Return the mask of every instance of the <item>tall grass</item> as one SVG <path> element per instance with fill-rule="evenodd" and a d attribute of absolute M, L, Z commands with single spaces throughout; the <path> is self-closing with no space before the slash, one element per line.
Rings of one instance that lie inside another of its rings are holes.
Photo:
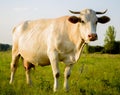
<path fill-rule="evenodd" d="M 10 72 L 11 52 L 12 51 L 9 51 L 5 52 L 0 52 L 0 95 L 120 95 L 120 55 L 116 55 L 100 54 L 83 54 L 78 62 L 78 63 L 75 64 L 72 70 L 70 79 L 69 80 L 69 84 L 70 88 L 69 92 L 65 92 L 63 89 L 63 75 L 65 65 L 61 63 L 59 64 L 61 73 L 60 74 L 59 85 L 59 89 L 57 93 L 53 93 L 53 78 L 52 71 L 50 66 L 42 67 L 36 67 L 36 69 L 35 70 L 31 70 L 31 76 L 33 81 L 33 85 L 31 86 L 27 85 L 26 82 L 25 75 L 25 71 L 23 67 L 23 65 L 20 61 L 16 74 L 15 75 L 15 79 L 12 85 L 9 85 Z"/>

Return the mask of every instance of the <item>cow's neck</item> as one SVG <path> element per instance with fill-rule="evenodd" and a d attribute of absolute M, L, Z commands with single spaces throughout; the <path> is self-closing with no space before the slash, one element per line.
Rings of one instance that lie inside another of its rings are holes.
<path fill-rule="evenodd" d="M 75 60 L 77 61 L 80 57 L 82 52 L 85 45 L 85 43 L 83 39 L 81 39 L 81 41 L 77 43 L 75 56 Z"/>
<path fill-rule="evenodd" d="M 72 26 L 69 34 L 71 34 L 69 36 L 71 40 L 74 44 L 76 48 L 75 49 L 75 60 L 77 61 L 79 59 L 82 52 L 83 48 L 85 44 L 85 42 L 82 38 L 79 30 L 79 24 L 74 25 Z"/>

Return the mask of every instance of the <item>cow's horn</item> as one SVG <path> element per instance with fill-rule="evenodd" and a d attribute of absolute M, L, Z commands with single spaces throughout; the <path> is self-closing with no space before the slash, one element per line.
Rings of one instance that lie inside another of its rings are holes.
<path fill-rule="evenodd" d="M 69 10 L 71 13 L 76 14 L 80 14 L 80 12 L 77 12 Z"/>
<path fill-rule="evenodd" d="M 107 8 L 105 11 L 101 12 L 96 12 L 96 14 L 105 14 L 107 12 Z"/>

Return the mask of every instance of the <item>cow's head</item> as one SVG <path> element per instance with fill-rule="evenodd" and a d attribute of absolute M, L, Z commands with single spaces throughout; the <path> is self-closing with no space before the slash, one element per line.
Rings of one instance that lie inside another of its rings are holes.
<path fill-rule="evenodd" d="M 90 9 L 86 9 L 80 12 L 76 12 L 72 11 L 69 11 L 74 14 L 80 14 L 80 16 L 79 17 L 75 16 L 68 17 L 70 18 L 68 20 L 72 23 L 74 24 L 79 23 L 79 30 L 81 34 L 82 39 L 85 40 L 86 43 L 90 42 L 88 41 L 93 41 L 97 40 L 96 28 L 97 24 L 98 23 L 102 23 L 102 24 L 106 23 L 110 21 L 110 18 L 106 16 L 99 17 L 95 16 L 98 14 L 102 14 L 106 13 L 107 10 L 106 10 L 103 12 L 96 12 Z"/>

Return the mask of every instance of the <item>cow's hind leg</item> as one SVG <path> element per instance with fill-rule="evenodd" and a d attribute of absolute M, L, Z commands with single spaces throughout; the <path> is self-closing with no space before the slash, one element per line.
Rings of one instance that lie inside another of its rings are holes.
<path fill-rule="evenodd" d="M 11 71 L 10 84 L 13 82 L 14 75 L 16 71 L 17 68 L 20 55 L 14 54 L 12 54 L 12 58 L 11 67 Z"/>
<path fill-rule="evenodd" d="M 26 78 L 27 84 L 33 85 L 32 84 L 32 82 L 30 76 L 30 69 L 33 68 L 35 69 L 35 66 L 31 63 L 27 61 L 24 59 L 23 62 L 26 72 Z"/>

